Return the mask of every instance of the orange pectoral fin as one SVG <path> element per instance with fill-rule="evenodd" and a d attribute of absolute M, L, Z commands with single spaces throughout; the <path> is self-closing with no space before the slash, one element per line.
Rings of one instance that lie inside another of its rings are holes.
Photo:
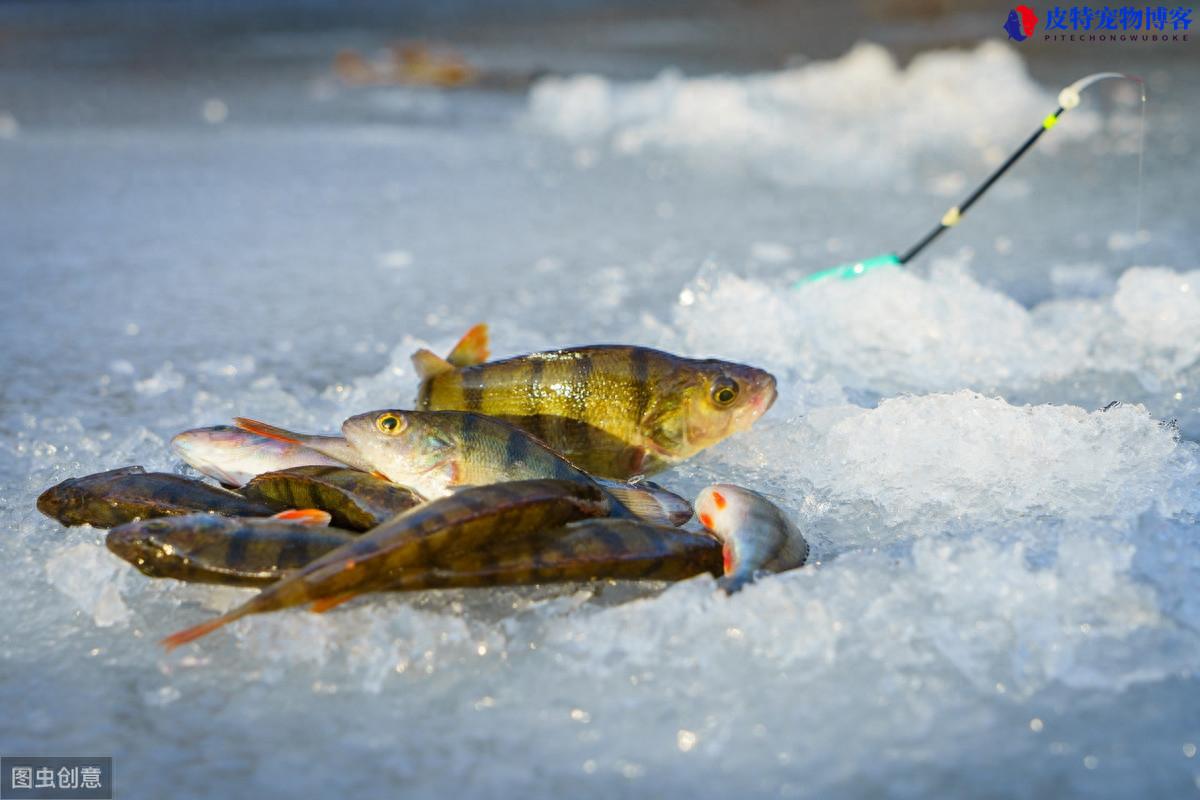
<path fill-rule="evenodd" d="M 237 427 L 248 432 L 268 438 L 291 443 L 302 443 L 302 438 L 299 434 L 249 418 L 235 417 L 234 422 Z"/>
<path fill-rule="evenodd" d="M 175 633 L 161 640 L 161 645 L 169 652 L 182 645 L 200 638 L 232 621 L 225 615 Z"/>
<path fill-rule="evenodd" d="M 488 326 L 484 323 L 479 323 L 471 328 L 459 341 L 447 356 L 446 361 L 454 367 L 463 367 L 475 365 L 485 362 L 489 355 L 489 347 Z"/>
<path fill-rule="evenodd" d="M 328 526 L 331 521 L 331 516 L 328 512 L 317 509 L 307 508 L 305 509 L 290 509 L 274 514 L 271 518 L 295 523 L 308 526 Z"/>
<path fill-rule="evenodd" d="M 345 594 L 324 598 L 315 601 L 311 604 L 310 609 L 313 613 L 324 613 L 356 597 L 357 593 L 345 593 Z"/>

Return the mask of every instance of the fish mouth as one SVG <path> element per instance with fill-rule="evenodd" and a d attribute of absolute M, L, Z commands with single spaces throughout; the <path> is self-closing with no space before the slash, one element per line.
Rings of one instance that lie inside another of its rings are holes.
<path fill-rule="evenodd" d="M 749 405 L 751 412 L 752 419 L 756 419 L 766 413 L 774 404 L 778 396 L 777 382 L 774 376 L 766 372 L 759 372 L 753 381 L 754 389 L 753 397 Z"/>
<path fill-rule="evenodd" d="M 110 531 L 105 539 L 106 547 L 112 552 L 124 560 L 138 566 L 146 562 L 152 557 L 154 549 L 144 538 L 136 526 L 120 526 Z"/>
<path fill-rule="evenodd" d="M 174 577 L 173 567 L 180 561 L 179 556 L 145 536 L 138 526 L 139 522 L 131 525 L 113 528 L 105 538 L 106 547 L 113 553 L 133 566 L 148 577 Z"/>

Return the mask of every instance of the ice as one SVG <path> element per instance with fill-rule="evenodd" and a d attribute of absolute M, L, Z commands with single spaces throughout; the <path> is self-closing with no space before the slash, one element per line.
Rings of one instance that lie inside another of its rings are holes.
<path fill-rule="evenodd" d="M 1017 137 L 1054 107 L 1054 96 L 1032 82 L 1016 50 L 995 42 L 985 42 L 972 51 L 924 53 L 903 69 L 882 46 L 863 42 L 834 61 L 814 63 L 756 76 L 687 77 L 671 69 L 646 82 L 615 83 L 595 75 L 544 78 L 530 92 L 529 119 L 533 127 L 574 142 L 605 141 L 615 153 L 636 154 L 648 151 L 678 153 L 710 168 L 738 166 L 789 183 L 837 183 L 893 177 L 915 158 L 970 148 L 982 161 L 999 161 L 994 142 Z M 1083 137 L 1097 128 L 1094 117 L 1073 126 L 1071 138 Z"/>
<path fill-rule="evenodd" d="M 0 749 L 10 753 L 114 755 L 120 797 L 410 796 L 415 797 L 1183 797 L 1196 792 L 1200 738 L 1200 312 L 1195 229 L 1196 68 L 1163 49 L 1125 54 L 1146 59 L 1153 99 L 1140 227 L 1126 102 L 1098 87 L 957 227 L 906 269 L 795 286 L 809 272 L 910 242 L 1052 107 L 1055 91 L 1108 56 L 996 44 L 894 57 L 937 25 L 878 23 L 890 49 L 787 46 L 816 60 L 724 60 L 728 26 L 635 22 L 620 32 L 686 43 L 651 63 L 575 56 L 586 38 L 531 27 L 503 54 L 481 45 L 472 59 L 530 57 L 560 68 L 529 91 L 346 89 L 330 78 L 327 61 L 343 46 L 372 51 L 365 32 L 286 31 L 217 39 L 187 17 L 188 47 L 154 27 L 154 48 L 135 36 L 11 36 L 0 71 L 0 170 L 17 192 L 0 220 L 7 293 L 0 293 L 0 561 Z M 363 597 L 322 615 L 300 610 L 248 618 L 167 656 L 159 638 L 242 603 L 251 590 L 151 580 L 108 553 L 100 530 L 60 527 L 34 510 L 37 493 L 65 478 L 130 464 L 181 471 L 167 444 L 174 432 L 245 415 L 299 430 L 331 432 L 352 412 L 411 403 L 418 383 L 408 356 L 422 346 L 441 354 L 483 319 L 497 357 L 577 343 L 627 342 L 760 364 L 779 377 L 779 402 L 756 426 L 656 479 L 689 496 L 716 479 L 761 489 L 792 514 L 814 547 L 811 565 L 725 597 L 707 576 L 672 586 L 612 584 Z M 148 74 L 156 51 L 176 54 L 171 68 Z"/>
<path fill-rule="evenodd" d="M 126 569 L 120 564 L 115 562 L 104 548 L 82 543 L 63 550 L 47 562 L 44 568 L 48 582 L 78 605 L 79 609 L 90 615 L 98 627 L 107 627 L 127 622 L 130 614 L 120 596 L 120 586 Z"/>
<path fill-rule="evenodd" d="M 1159 418 L 1175 418 L 1190 431 L 1200 431 L 1196 386 L 1200 373 L 1200 304 L 1194 287 L 1200 282 L 1200 271 L 1178 272 L 1165 268 L 1132 268 L 1120 276 L 1113 294 L 1048 301 L 1030 309 L 977 282 L 962 261 L 940 260 L 926 276 L 908 270 L 881 268 L 853 281 L 832 280 L 802 285 L 793 292 L 780 292 L 778 285 L 718 271 L 695 280 L 672 316 L 681 345 L 700 351 L 722 351 L 747 359 L 763 360 L 811 380 L 830 375 L 846 386 L 886 393 L 943 390 L 965 385 L 1031 399 L 1088 404 L 1098 408 L 1115 399 L 1145 401 Z"/>

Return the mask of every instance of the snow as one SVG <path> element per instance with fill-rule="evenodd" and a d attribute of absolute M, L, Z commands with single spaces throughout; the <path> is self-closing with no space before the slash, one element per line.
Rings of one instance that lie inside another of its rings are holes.
<path fill-rule="evenodd" d="M 1180 211 L 1198 200 L 1171 153 L 1195 147 L 1195 103 L 1168 91 L 1147 159 L 1144 238 L 1128 222 L 1135 157 L 1111 120 L 1131 111 L 1089 96 L 1047 143 L 911 270 L 877 270 L 858 280 L 792 285 L 807 272 L 908 242 L 1004 147 L 1042 117 L 1057 88 L 1030 79 L 1021 51 L 992 42 L 968 51 L 928 51 L 903 68 L 876 46 L 770 73 L 546 78 L 527 93 L 314 89 L 321 63 L 276 64 L 280 44 L 252 38 L 241 45 L 272 64 L 253 80 L 175 77 L 169 87 L 128 88 L 124 72 L 99 67 L 90 81 L 24 76 L 35 87 L 5 100 L 0 172 L 26 188 L 0 224 L 11 291 L 0 297 L 0 554 L 6 567 L 0 590 L 0 740 L 6 753 L 113 754 L 121 796 L 649 796 L 748 797 L 1186 796 L 1200 786 L 1200 445 L 1200 286 L 1195 233 Z M 98 530 L 62 528 L 35 512 L 36 494 L 60 479 L 129 464 L 183 472 L 166 444 L 175 432 L 244 415 L 299 429 L 330 432 L 350 413 L 410 402 L 416 385 L 408 354 L 425 345 L 442 354 L 476 320 L 490 321 L 497 357 L 578 342 L 621 341 L 746 361 L 775 371 L 781 398 L 755 427 L 659 478 L 688 496 L 718 479 L 760 489 L 792 514 L 813 545 L 811 565 L 724 597 L 708 576 L 665 588 L 613 584 L 369 597 L 320 616 L 299 611 L 249 618 L 167 657 L 156 640 L 244 600 L 248 591 L 150 580 L 108 554 Z M 313 32 L 282 48 L 325 55 L 340 45 Z M 1056 86 L 1084 73 L 1073 62 L 1054 73 Z M 100 84 L 112 89 L 104 106 L 83 102 Z"/>

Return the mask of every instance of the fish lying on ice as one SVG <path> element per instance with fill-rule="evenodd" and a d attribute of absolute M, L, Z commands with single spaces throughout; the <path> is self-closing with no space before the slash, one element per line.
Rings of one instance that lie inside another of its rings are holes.
<path fill-rule="evenodd" d="M 302 466 L 258 475 L 243 487 L 242 492 L 246 497 L 262 502 L 276 509 L 299 508 L 315 508 L 329 512 L 336 527 L 359 531 L 368 530 L 423 501 L 414 491 L 372 474 L 344 467 L 322 466 Z"/>
<path fill-rule="evenodd" d="M 468 332 L 445 360 L 424 349 L 414 354 L 413 361 L 422 380 L 416 403 L 418 410 L 452 410 L 478 412 L 505 420 L 539 438 L 581 468 L 597 476 L 620 479 L 659 472 L 752 425 L 776 399 L 776 378 L 761 369 L 716 359 L 690 359 L 643 347 L 616 345 L 585 346 L 526 355 L 487 363 L 487 326 L 479 325 Z"/>
<path fill-rule="evenodd" d="M 184 431 L 171 439 L 171 447 L 180 458 L 198 471 L 215 479 L 227 486 L 241 487 L 259 474 L 302 466 L 353 466 L 354 452 L 338 437 L 322 437 L 322 453 L 294 443 L 257 435 L 232 426 L 215 426 Z M 340 459 L 330 453 L 340 454 Z"/>
<path fill-rule="evenodd" d="M 609 579 L 677 581 L 703 573 L 722 574 L 721 545 L 709 535 L 626 519 L 584 519 L 561 527 L 536 531 L 519 538 L 501 538 L 471 549 L 437 555 L 402 569 L 397 580 L 383 588 L 392 591 L 545 584 Z M 106 538 L 109 549 L 151 577 L 240 586 L 266 586 L 353 540 L 354 534 L 329 528 L 316 528 L 270 519 L 235 519 L 202 514 L 129 523 L 111 530 Z"/>
<path fill-rule="evenodd" d="M 328 518 L 302 512 L 298 514 L 285 514 L 284 518 L 236 518 L 199 514 L 146 520 L 124 524 L 109 531 L 105 540 L 108 549 L 150 577 L 239 586 L 260 586 L 272 583 L 290 572 L 303 567 L 355 538 L 353 534 L 315 524 L 296 524 L 328 522 Z"/>
<path fill-rule="evenodd" d="M 721 545 L 710 536 L 669 526 L 648 524 L 637 520 L 603 518 L 581 520 L 559 528 L 542 530 L 521 538 L 507 538 L 442 561 L 403 570 L 389 589 L 398 590 L 523 585 L 585 581 L 598 579 L 678 581 L 703 573 L 720 574 L 722 569 Z"/>
<path fill-rule="evenodd" d="M 42 513 L 68 526 L 88 524 L 100 528 L 108 528 L 139 519 L 204 512 L 230 516 L 262 517 L 272 515 L 276 511 L 265 504 L 253 501 L 235 493 L 200 481 L 169 473 L 147 473 L 141 466 L 130 466 L 77 478 L 70 478 L 48 489 L 38 497 L 37 507 Z"/>
<path fill-rule="evenodd" d="M 760 494 L 731 484 L 714 484 L 701 491 L 695 503 L 696 512 L 702 524 L 722 541 L 724 556 L 724 576 L 719 583 L 732 594 L 753 580 L 758 571 L 781 572 L 803 566 L 809 555 L 809 546 L 802 534 L 780 509 Z"/>
<path fill-rule="evenodd" d="M 680 524 L 692 516 L 691 506 L 685 499 L 649 482 L 631 484 L 595 479 L 526 432 L 499 420 L 473 412 L 384 410 L 355 415 L 342 424 L 342 434 L 368 468 L 401 485 L 410 487 L 428 500 L 444 497 L 459 487 L 484 485 L 509 481 L 551 478 L 601 485 L 634 515 L 655 522 L 671 521 Z M 260 422 L 239 418 L 237 424 L 250 432 L 300 444 L 322 452 L 324 438 L 295 433 Z"/>
<path fill-rule="evenodd" d="M 409 510 L 264 589 L 260 594 L 224 615 L 168 637 L 162 643 L 169 649 L 193 640 L 242 617 L 308 603 L 323 609 L 362 593 L 388 589 L 399 580 L 405 570 L 476 551 L 498 541 L 514 539 L 589 517 L 608 515 L 612 501 L 595 485 L 573 481 L 542 479 L 473 487 Z"/>

